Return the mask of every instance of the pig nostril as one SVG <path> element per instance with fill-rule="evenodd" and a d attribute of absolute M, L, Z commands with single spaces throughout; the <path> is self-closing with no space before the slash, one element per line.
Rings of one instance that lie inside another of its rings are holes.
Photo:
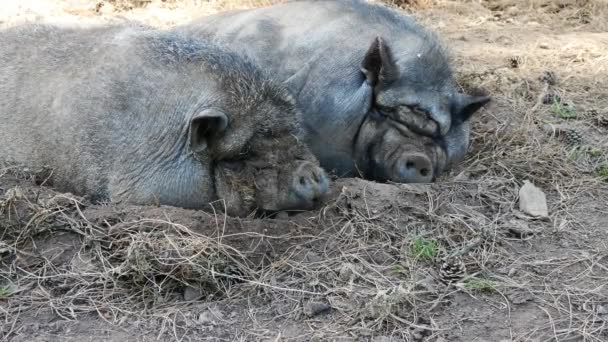
<path fill-rule="evenodd" d="M 316 173 L 313 174 L 315 182 L 318 183 L 320 182 L 320 178 L 318 174 Z"/>
<path fill-rule="evenodd" d="M 429 169 L 425 168 L 424 168 L 420 170 L 420 174 L 425 177 L 429 174 Z"/>
<path fill-rule="evenodd" d="M 299 181 L 301 185 L 305 185 L 306 183 L 306 181 L 304 177 L 300 177 Z"/>
<path fill-rule="evenodd" d="M 409 160 L 406 164 L 406 168 L 410 169 L 414 167 L 414 162 L 410 161 Z"/>

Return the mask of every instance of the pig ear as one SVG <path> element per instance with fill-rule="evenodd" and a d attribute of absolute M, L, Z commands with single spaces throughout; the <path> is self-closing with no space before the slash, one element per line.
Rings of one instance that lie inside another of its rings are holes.
<path fill-rule="evenodd" d="M 201 152 L 206 150 L 211 140 L 220 136 L 226 130 L 229 121 L 227 115 L 218 109 L 210 108 L 211 109 L 206 109 L 193 117 L 190 124 L 190 146 L 194 152 Z"/>
<path fill-rule="evenodd" d="M 468 120 L 472 115 L 486 104 L 491 101 L 491 97 L 487 96 L 481 96 L 459 95 L 453 108 L 453 116 L 456 122 L 463 122 Z"/>
<path fill-rule="evenodd" d="M 373 87 L 380 83 L 390 82 L 394 80 L 398 77 L 398 70 L 395 64 L 389 47 L 385 41 L 380 37 L 376 37 L 367 51 L 361 64 L 361 69 L 368 81 Z"/>
<path fill-rule="evenodd" d="M 300 70 L 283 82 L 283 83 L 289 90 L 293 95 L 293 96 L 297 98 L 307 82 L 312 68 L 310 63 L 305 64 Z"/>

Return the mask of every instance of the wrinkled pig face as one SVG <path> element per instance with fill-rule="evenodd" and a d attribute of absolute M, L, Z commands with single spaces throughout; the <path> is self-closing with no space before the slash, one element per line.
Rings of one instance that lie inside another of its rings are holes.
<path fill-rule="evenodd" d="M 291 209 L 311 209 L 322 200 L 329 188 L 329 180 L 324 171 L 319 167 L 313 155 L 292 135 L 281 135 L 277 136 L 254 136 L 239 155 L 234 158 L 218 161 L 215 171 L 216 175 L 216 186 L 219 196 L 224 199 L 230 214 L 247 214 L 256 208 L 267 211 L 271 211 Z"/>
<path fill-rule="evenodd" d="M 376 38 L 367 52 L 360 68 L 370 84 L 374 86 L 374 103 L 370 113 L 378 112 L 380 116 L 388 118 L 406 126 L 409 134 L 403 136 L 403 144 L 412 148 L 412 152 L 425 154 L 425 148 L 420 147 L 414 148 L 409 145 L 412 139 L 418 139 L 425 145 L 434 143 L 433 149 L 442 148 L 446 159 L 436 166 L 432 155 L 427 155 L 435 170 L 443 170 L 460 161 L 468 150 L 470 117 L 491 99 L 485 96 L 471 96 L 458 93 L 447 59 L 440 47 L 431 42 L 423 41 L 410 41 L 411 48 L 398 54 L 394 54 L 388 44 L 381 38 Z M 410 182 L 428 181 L 423 175 L 403 177 L 398 171 L 388 178 L 393 181 Z M 427 163 L 421 161 L 413 165 L 422 165 Z M 381 150 L 391 149 L 390 145 Z"/>
<path fill-rule="evenodd" d="M 384 115 L 377 111 L 373 111 L 361 126 L 356 148 L 359 157 L 358 164 L 366 178 L 382 181 L 390 181 L 402 183 L 422 183 L 431 182 L 446 168 L 446 155 L 444 149 L 431 138 L 415 133 L 405 125 Z"/>
<path fill-rule="evenodd" d="M 423 89 L 406 85 L 399 85 L 397 81 L 393 86 L 384 90 L 379 90 L 376 99 L 375 108 L 383 115 L 388 117 L 407 126 L 412 132 L 417 134 L 421 137 L 431 138 L 440 146 L 445 149 L 447 157 L 446 163 L 448 167 L 463 159 L 469 144 L 469 136 L 470 118 L 473 113 L 489 100 L 487 97 L 476 97 L 459 94 L 449 89 L 442 91 Z"/>
<path fill-rule="evenodd" d="M 241 123 L 240 127 L 236 123 L 231 129 L 226 116 L 221 111 L 211 115 L 218 117 L 211 125 L 215 131 L 230 131 L 218 139 L 211 138 L 207 148 L 213 159 L 214 180 L 217 196 L 225 202 L 227 214 L 235 216 L 245 216 L 257 209 L 265 211 L 292 210 L 298 209 L 307 210 L 322 202 L 329 189 L 329 179 L 326 174 L 318 165 L 318 161 L 305 145 L 299 140 L 295 124 L 279 118 L 273 123 L 267 120 L 261 120 L 253 126 Z M 207 127 L 194 127 L 192 131 L 199 131 Z M 291 119 L 296 120 L 294 115 Z"/>

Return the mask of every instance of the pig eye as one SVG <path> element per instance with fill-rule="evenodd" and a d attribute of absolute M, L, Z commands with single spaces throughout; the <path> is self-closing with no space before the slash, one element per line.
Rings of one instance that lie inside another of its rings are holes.
<path fill-rule="evenodd" d="M 243 161 L 239 160 L 230 160 L 228 161 L 224 161 L 220 164 L 224 167 L 232 171 L 238 172 L 242 170 L 244 168 L 245 164 Z"/>
<path fill-rule="evenodd" d="M 246 156 L 250 155 L 251 150 L 251 146 L 250 144 L 246 144 L 240 152 L 238 157 L 241 158 L 248 157 Z"/>
<path fill-rule="evenodd" d="M 372 117 L 376 118 L 377 119 L 384 119 L 388 117 L 389 117 L 390 113 L 394 112 L 396 110 L 393 108 L 381 106 L 377 106 L 371 110 Z"/>
<path fill-rule="evenodd" d="M 272 168 L 272 164 L 268 161 L 264 160 L 258 160 L 254 161 L 251 161 L 247 164 L 258 170 Z"/>
<path fill-rule="evenodd" d="M 409 110 L 415 114 L 420 115 L 424 117 L 426 117 L 428 116 L 428 112 L 420 107 L 416 105 L 409 105 L 411 106 L 406 106 Z"/>

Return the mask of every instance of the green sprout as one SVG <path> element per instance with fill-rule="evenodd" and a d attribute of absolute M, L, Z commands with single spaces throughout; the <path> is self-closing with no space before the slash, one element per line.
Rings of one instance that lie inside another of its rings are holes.
<path fill-rule="evenodd" d="M 410 254 L 414 257 L 418 259 L 430 261 L 435 259 L 439 253 L 439 248 L 438 243 L 434 240 L 426 239 L 422 237 L 416 237 L 413 242 L 410 249 Z"/>
<path fill-rule="evenodd" d="M 562 119 L 573 119 L 577 117 L 577 114 L 574 108 L 563 103 L 561 101 L 555 100 L 552 105 L 551 109 L 554 115 Z"/>
<path fill-rule="evenodd" d="M 608 182 L 608 163 L 604 163 L 598 168 L 598 172 L 597 170 L 599 176 L 603 181 Z"/>
<path fill-rule="evenodd" d="M 488 293 L 495 292 L 498 284 L 494 281 L 488 279 L 478 278 L 469 278 L 464 282 L 464 287 L 470 290 L 475 290 L 480 292 L 484 292 Z"/>

